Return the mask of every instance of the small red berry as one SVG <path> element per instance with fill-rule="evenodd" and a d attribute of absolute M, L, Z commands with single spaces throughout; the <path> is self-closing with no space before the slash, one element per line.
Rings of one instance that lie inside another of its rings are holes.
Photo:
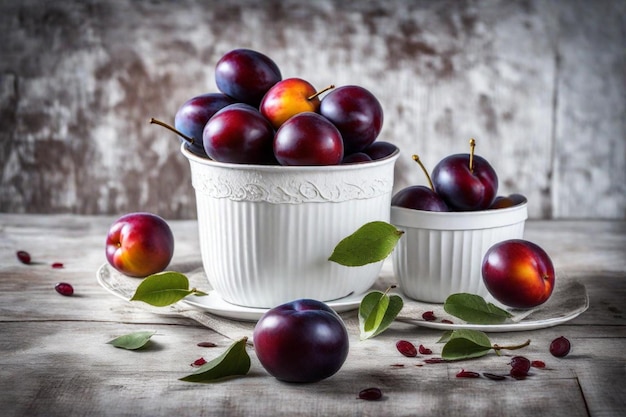
<path fill-rule="evenodd" d="M 422 318 L 426 321 L 435 321 L 436 319 L 436 317 L 433 311 L 427 311 L 422 314 Z"/>
<path fill-rule="evenodd" d="M 458 378 L 479 378 L 480 376 L 480 374 L 476 372 L 471 371 L 467 371 L 463 369 L 455 375 Z"/>
<path fill-rule="evenodd" d="M 69 296 L 73 295 L 74 291 L 74 290 L 71 284 L 63 282 L 60 282 L 55 285 L 55 290 L 60 294 L 65 296 Z"/>
<path fill-rule="evenodd" d="M 373 387 L 371 388 L 367 388 L 360 391 L 357 398 L 365 400 L 372 401 L 380 400 L 382 397 L 382 391 L 378 388 Z"/>
<path fill-rule="evenodd" d="M 556 357 L 564 357 L 570 352 L 571 346 L 570 342 L 566 337 L 560 336 L 552 341 L 549 349 L 551 354 Z"/>
<path fill-rule="evenodd" d="M 17 257 L 21 263 L 22 262 L 24 264 L 30 264 L 31 262 L 31 257 L 29 253 L 25 251 L 21 250 L 16 252 Z"/>
<path fill-rule="evenodd" d="M 531 364 L 530 360 L 522 356 L 516 356 L 511 359 L 510 365 L 511 365 L 510 375 L 517 379 L 525 379 L 528 374 Z"/>
<path fill-rule="evenodd" d="M 418 350 L 419 348 L 419 353 L 424 355 L 428 354 L 432 354 L 432 350 L 428 348 L 427 348 L 420 344 Z"/>
<path fill-rule="evenodd" d="M 535 368 L 545 368 L 546 366 L 545 362 L 544 362 L 540 360 L 535 360 L 531 362 L 531 366 Z"/>
<path fill-rule="evenodd" d="M 529 370 L 531 366 L 531 362 L 525 357 L 521 356 L 516 356 L 511 359 L 510 364 L 512 368 L 516 368 L 525 373 L 527 373 Z"/>
<path fill-rule="evenodd" d="M 396 347 L 399 352 L 403 355 L 407 357 L 413 357 L 417 356 L 417 350 L 415 346 L 410 342 L 405 340 L 401 340 L 396 343 Z"/>
<path fill-rule="evenodd" d="M 524 379 L 528 376 L 528 372 L 523 370 L 524 369 L 520 368 L 512 367 L 510 371 L 510 375 L 514 378 L 519 380 L 520 379 Z"/>
<path fill-rule="evenodd" d="M 64 266 L 64 264 L 59 262 L 54 262 L 56 263 L 52 263 L 51 267 L 57 269 L 63 268 Z"/>
<path fill-rule="evenodd" d="M 191 366 L 198 367 L 203 365 L 207 362 L 206 361 L 203 357 L 200 358 L 195 360 L 191 365 Z"/>

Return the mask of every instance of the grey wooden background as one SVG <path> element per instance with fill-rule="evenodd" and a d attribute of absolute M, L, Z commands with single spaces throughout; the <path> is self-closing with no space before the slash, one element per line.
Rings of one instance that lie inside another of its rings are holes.
<path fill-rule="evenodd" d="M 425 181 L 410 155 L 417 152 L 430 169 L 447 154 L 467 151 L 469 137 L 477 138 L 477 152 L 491 161 L 500 175 L 501 193 L 520 192 L 528 196 L 531 218 L 626 218 L 626 2 L 607 0 L 344 1 L 336 0 L 244 1 L 168 1 L 94 0 L 88 1 L 2 0 L 0 8 L 0 212 L 114 214 L 145 209 L 170 218 L 195 218 L 195 204 L 187 160 L 179 153 L 177 137 L 147 122 L 152 115 L 171 122 L 178 106 L 193 95 L 216 90 L 213 67 L 222 54 L 236 47 L 254 48 L 273 57 L 285 77 L 304 77 L 319 88 L 331 84 L 359 84 L 371 90 L 382 101 L 386 121 L 380 139 L 396 143 L 403 152 L 397 166 L 396 188 Z"/>

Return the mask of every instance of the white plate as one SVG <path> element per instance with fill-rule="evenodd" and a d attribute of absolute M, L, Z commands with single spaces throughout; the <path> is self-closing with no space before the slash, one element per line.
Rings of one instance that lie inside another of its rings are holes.
<path fill-rule="evenodd" d="M 480 330 L 486 332 L 507 332 L 531 330 L 552 327 L 574 319 L 589 308 L 589 301 L 585 286 L 577 281 L 557 277 L 557 284 L 553 294 L 545 304 L 533 310 L 522 311 L 511 310 L 513 321 L 502 324 L 486 325 L 468 324 L 446 313 L 442 304 L 432 304 L 412 300 L 400 293 L 404 300 L 404 307 L 396 320 L 402 322 L 428 328 L 445 330 L 466 329 Z M 172 270 L 183 272 L 189 279 L 191 285 L 208 293 L 208 296 L 188 296 L 179 305 L 186 305 L 225 318 L 244 321 L 257 321 L 268 309 L 254 308 L 235 305 L 224 301 L 215 290 L 209 289 L 201 264 L 194 263 L 171 265 Z M 131 298 L 142 279 L 126 277 L 106 263 L 97 270 L 97 281 L 101 286 L 112 294 L 127 301 Z M 356 294 L 326 303 L 339 313 L 358 309 L 361 300 L 364 294 Z M 157 313 L 177 313 L 176 309 L 173 305 L 168 309 L 152 307 L 145 304 L 145 308 Z M 422 319 L 422 314 L 427 311 L 433 311 L 438 320 L 434 321 L 426 321 Z M 450 319 L 453 323 L 441 323 L 442 319 Z M 375 287 L 385 287 L 389 284 L 378 283 Z"/>
<path fill-rule="evenodd" d="M 429 328 L 444 330 L 469 329 L 487 332 L 507 332 L 532 330 L 552 327 L 572 320 L 588 309 L 589 301 L 585 286 L 577 281 L 557 277 L 555 290 L 549 300 L 544 304 L 532 310 L 522 310 L 508 309 L 513 315 L 511 322 L 490 325 L 465 323 L 461 320 L 446 313 L 442 304 L 421 303 L 416 301 L 410 303 L 410 308 L 401 312 L 397 320 L 403 322 Z M 422 314 L 427 311 L 433 311 L 438 320 L 432 321 L 426 321 L 422 319 Z M 452 321 L 454 323 L 441 323 L 442 318 Z"/>
<path fill-rule="evenodd" d="M 195 307 L 219 316 L 237 320 L 252 321 L 257 321 L 269 309 L 263 308 L 254 308 L 235 305 L 227 302 L 222 299 L 216 291 L 210 291 L 208 296 L 190 296 L 184 299 L 183 302 Z M 357 295 L 352 295 L 338 300 L 330 301 L 326 303 L 338 313 L 354 310 L 358 308 L 361 300 L 364 295 L 361 294 Z"/>
<path fill-rule="evenodd" d="M 215 290 L 206 290 L 208 283 L 204 283 L 203 271 L 195 265 L 175 265 L 172 269 L 185 273 L 195 287 L 206 292 L 207 296 L 189 296 L 182 300 L 183 303 L 208 312 L 221 317 L 237 320 L 248 321 L 257 321 L 269 309 L 265 308 L 254 308 L 241 306 L 229 303 L 223 300 Z M 132 297 L 141 279 L 126 276 L 105 263 L 97 270 L 97 281 L 105 290 L 118 297 L 127 301 Z M 325 303 L 339 313 L 357 309 L 364 294 L 355 294 Z"/>

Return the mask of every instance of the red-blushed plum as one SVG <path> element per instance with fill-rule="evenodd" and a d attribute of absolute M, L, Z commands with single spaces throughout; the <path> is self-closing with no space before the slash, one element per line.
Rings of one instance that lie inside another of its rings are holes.
<path fill-rule="evenodd" d="M 554 356 L 560 358 L 564 357 L 568 355 L 571 349 L 571 345 L 570 340 L 563 336 L 559 336 L 550 343 L 549 349 L 550 353 Z"/>
<path fill-rule="evenodd" d="M 237 103 L 228 106 L 217 112 L 206 124 L 203 133 L 203 143 L 206 154 L 215 161 L 230 163 L 247 164 L 276 164 L 272 147 L 275 132 L 269 121 L 257 110 L 252 106 L 242 103 Z"/>
<path fill-rule="evenodd" d="M 356 85 L 349 85 L 336 88 L 330 92 L 321 100 L 320 113 L 334 124 L 340 130 L 344 143 L 345 152 L 349 154 L 363 150 L 373 143 L 378 136 L 383 126 L 383 110 L 381 104 L 373 94 L 364 88 Z"/>
<path fill-rule="evenodd" d="M 326 304 L 317 300 L 299 299 L 278 306 L 267 311 L 256 324 L 253 334 L 254 349 L 259 360 L 268 373 L 280 380 L 288 382 L 315 382 L 332 376 L 341 368 L 347 357 L 349 349 L 349 337 L 345 326 L 339 315 Z"/>
<path fill-rule="evenodd" d="M 508 208 L 513 207 L 519 204 L 521 204 L 527 201 L 526 197 L 521 194 L 514 193 L 516 194 L 511 194 L 507 196 L 497 196 L 494 201 L 488 209 L 497 209 Z"/>
<path fill-rule="evenodd" d="M 275 84 L 282 79 L 280 70 L 274 61 L 267 56 L 260 52 L 248 49 L 234 49 L 222 56 L 216 65 L 215 72 L 215 79 L 218 89 L 225 94 L 237 100 L 251 105 L 257 108 L 266 92 Z"/>
<path fill-rule="evenodd" d="M 357 152 L 352 154 L 351 154 L 344 157 L 341 163 L 344 164 L 351 164 L 358 163 L 371 162 L 372 158 L 367 154 L 363 152 Z"/>
<path fill-rule="evenodd" d="M 419 210 L 441 212 L 449 211 L 448 207 L 438 194 L 428 187 L 419 185 L 405 187 L 396 193 L 391 200 L 391 205 L 401 207 Z"/>
<path fill-rule="evenodd" d="M 208 121 L 215 113 L 228 105 L 236 103 L 235 100 L 221 93 L 206 93 L 189 99 L 179 107 L 175 115 L 174 124 L 174 128 L 188 137 L 193 139 L 193 143 L 188 145 L 188 149 L 192 152 L 201 156 L 206 156 L 203 144 L 203 131 L 205 126 Z"/>
<path fill-rule="evenodd" d="M 174 252 L 174 236 L 167 222 L 162 218 L 154 214 L 143 212 L 127 213 L 114 221 L 109 230 L 106 239 L 106 256 L 108 263 L 123 274 L 134 277 L 143 277 L 163 271 L 169 264 Z"/>
<path fill-rule="evenodd" d="M 372 160 L 376 160 L 384 158 L 394 153 L 398 149 L 397 146 L 391 143 L 384 141 L 377 140 L 363 150 L 363 152 L 369 155 Z"/>
<path fill-rule="evenodd" d="M 466 211 L 483 210 L 489 208 L 495 199 L 498 187 L 498 178 L 496 172 L 486 160 L 478 155 L 464 154 L 455 154 L 444 158 L 434 168 L 432 174 L 432 180 L 435 190 L 453 211 Z"/>
<path fill-rule="evenodd" d="M 287 120 L 294 115 L 305 112 L 318 112 L 320 105 L 319 94 L 326 90 L 317 92 L 314 86 L 307 81 L 300 78 L 289 78 L 280 81 L 270 88 L 263 98 L 259 107 L 260 112 L 270 121 L 276 130 Z"/>
<path fill-rule="evenodd" d="M 431 186 L 429 187 L 419 185 L 409 186 L 402 189 L 393 196 L 391 201 L 391 205 L 401 207 L 418 210 L 441 212 L 445 212 L 450 211 L 448 206 L 438 193 L 434 191 L 431 178 L 427 170 L 418 155 L 412 155 L 413 160 L 419 165 Z"/>
<path fill-rule="evenodd" d="M 551 258 L 541 247 L 534 243 L 523 239 L 511 239 L 497 243 L 488 249 L 484 257 L 481 270 L 484 284 L 491 295 L 499 302 L 510 307 L 526 309 L 535 307 L 542 304 L 548 300 L 553 291 L 555 283 L 555 271 Z"/>
<path fill-rule="evenodd" d="M 343 160 L 344 150 L 341 134 L 333 124 L 321 115 L 311 112 L 304 112 L 296 115 L 287 120 L 277 131 L 274 138 L 273 149 L 276 158 L 281 165 L 338 165 Z"/>

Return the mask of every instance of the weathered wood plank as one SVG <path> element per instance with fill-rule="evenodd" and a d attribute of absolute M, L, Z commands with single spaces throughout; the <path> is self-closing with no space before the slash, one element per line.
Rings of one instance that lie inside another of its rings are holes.
<path fill-rule="evenodd" d="M 316 384 L 294 385 L 281 383 L 267 376 L 251 351 L 253 362 L 250 375 L 221 384 L 207 385 L 183 383 L 177 379 L 193 371 L 189 364 L 202 355 L 209 359 L 222 351 L 229 342 L 205 329 L 163 325 L 67 322 L 51 322 L 43 326 L 39 323 L 0 323 L 2 331 L 2 378 L 0 382 L 0 403 L 9 415 L 63 415 L 91 413 L 101 415 L 170 414 L 179 408 L 181 415 L 192 415 L 200 410 L 208 410 L 210 415 L 228 415 L 233 412 L 248 415 L 298 415 L 344 415 L 358 411 L 379 413 L 384 410 L 385 415 L 465 415 L 517 415 L 540 414 L 550 409 L 556 416 L 587 416 L 577 379 L 578 369 L 598 375 L 584 365 L 585 353 L 560 360 L 550 359 L 545 347 L 524 351 L 529 357 L 546 360 L 549 369 L 536 371 L 525 381 L 462 380 L 454 376 L 461 368 L 502 373 L 508 370 L 508 358 L 493 355 L 470 362 L 417 366 L 418 359 L 401 357 L 394 349 L 395 338 L 410 336 L 404 332 L 391 332 L 390 337 L 363 342 L 354 340 L 350 355 L 341 372 L 329 379 Z M 138 330 L 158 330 L 149 349 L 132 353 L 104 343 L 117 335 Z M 355 400 L 358 390 L 370 386 L 377 386 L 384 390 L 387 400 L 378 405 Z M 434 342 L 441 332 L 427 331 L 420 341 L 436 349 Z M 607 345 L 604 339 L 585 339 L 585 344 L 592 349 Z M 598 401 L 606 399 L 603 392 L 585 385 L 590 400 L 599 395 Z M 206 340 L 218 342 L 219 348 L 208 349 L 197 347 L 197 342 Z M 620 359 L 615 345 L 603 363 Z M 614 402 L 601 405 L 606 410 L 620 405 L 619 398 L 611 398 Z M 520 338 L 503 335 L 498 340 L 507 342 Z M 11 403 L 8 393 L 20 394 Z M 20 341 L 18 345 L 8 346 L 7 340 Z M 398 363 L 406 364 L 403 368 L 390 366 Z"/>
<path fill-rule="evenodd" d="M 38 216 L 0 215 L 0 407 L 4 416 L 130 415 L 247 415 L 326 415 L 471 416 L 498 415 L 611 416 L 626 413 L 624 397 L 626 322 L 623 301 L 626 291 L 626 265 L 622 256 L 626 234 L 624 222 L 528 221 L 526 236 L 545 246 L 570 277 L 586 284 L 592 302 L 588 311 L 573 321 L 557 327 L 528 332 L 492 333 L 489 339 L 501 345 L 519 343 L 530 337 L 532 343 L 525 349 L 463 362 L 425 365 L 422 358 L 405 358 L 396 351 L 395 342 L 401 338 L 430 347 L 437 356 L 442 346 L 436 343 L 442 332 L 398 323 L 375 340 L 359 341 L 356 332 L 351 334 L 351 350 L 346 364 L 335 376 L 315 384 L 284 384 L 266 375 L 251 348 L 252 367 L 249 376 L 211 385 L 184 383 L 177 379 L 193 371 L 190 363 L 199 357 L 214 358 L 232 341 L 187 319 L 150 314 L 106 293 L 95 281 L 95 269 L 104 262 L 103 237 L 113 217 Z M 536 370 L 524 381 L 465 380 L 454 377 L 461 368 L 482 372 L 507 373 L 509 357 L 518 354 L 546 362 L 548 369 Z M 177 241 L 175 260 L 183 263 L 197 257 L 197 226 L 195 221 L 171 221 Z M 149 349 L 132 353 L 106 344 L 112 337 L 138 330 L 157 330 Z M 564 334 L 573 343 L 570 355 L 562 359 L 553 358 L 547 350 L 551 339 Z M 384 401 L 372 403 L 355 399 L 359 389 L 377 385 L 385 392 Z M 76 297 L 62 297 L 54 292 L 52 285 L 60 279 L 72 281 L 77 289 Z M 16 262 L 16 249 L 27 249 L 43 264 L 27 266 Z M 196 346 L 199 341 L 214 341 L 219 347 L 207 349 Z M 66 268 L 57 270 L 48 267 L 51 261 L 64 261 Z"/>
<path fill-rule="evenodd" d="M 585 213 L 596 212 L 595 217 L 602 218 L 625 212 L 626 202 L 626 169 L 622 163 L 626 158 L 626 95 L 623 75 L 625 70 L 614 72 L 615 68 L 626 65 L 625 35 L 623 31 L 626 6 L 625 2 L 587 2 L 583 0 L 577 0 L 560 9 L 558 30 L 555 42 L 558 64 L 555 82 L 554 158 L 552 204 L 555 217 L 570 218 L 585 217 Z M 620 127 L 621 133 L 606 134 L 611 125 Z M 601 177 L 612 178 L 607 181 L 596 181 Z"/>
<path fill-rule="evenodd" d="M 626 21 L 625 3 L 611 0 L 583 1 L 404 1 L 319 1 L 263 2 L 244 0 L 163 2 L 138 5 L 133 1 L 52 2 L 31 0 L 0 3 L 0 30 L 6 38 L 0 45 L 0 212 L 111 214 L 148 209 L 171 218 L 195 218 L 195 203 L 187 161 L 180 154 L 175 136 L 146 122 L 153 115 L 171 122 L 179 105 L 190 97 L 215 90 L 214 65 L 226 51 L 238 47 L 255 48 L 275 58 L 285 77 L 304 77 L 317 86 L 361 84 L 379 97 L 386 115 L 381 139 L 396 143 L 403 152 L 396 169 L 397 188 L 426 181 L 410 157 L 417 152 L 431 169 L 445 155 L 466 151 L 469 137 L 478 139 L 478 152 L 492 162 L 501 176 L 502 193 L 519 192 L 527 194 L 532 218 L 626 218 L 626 99 L 623 82 L 626 65 L 623 28 Z"/>

